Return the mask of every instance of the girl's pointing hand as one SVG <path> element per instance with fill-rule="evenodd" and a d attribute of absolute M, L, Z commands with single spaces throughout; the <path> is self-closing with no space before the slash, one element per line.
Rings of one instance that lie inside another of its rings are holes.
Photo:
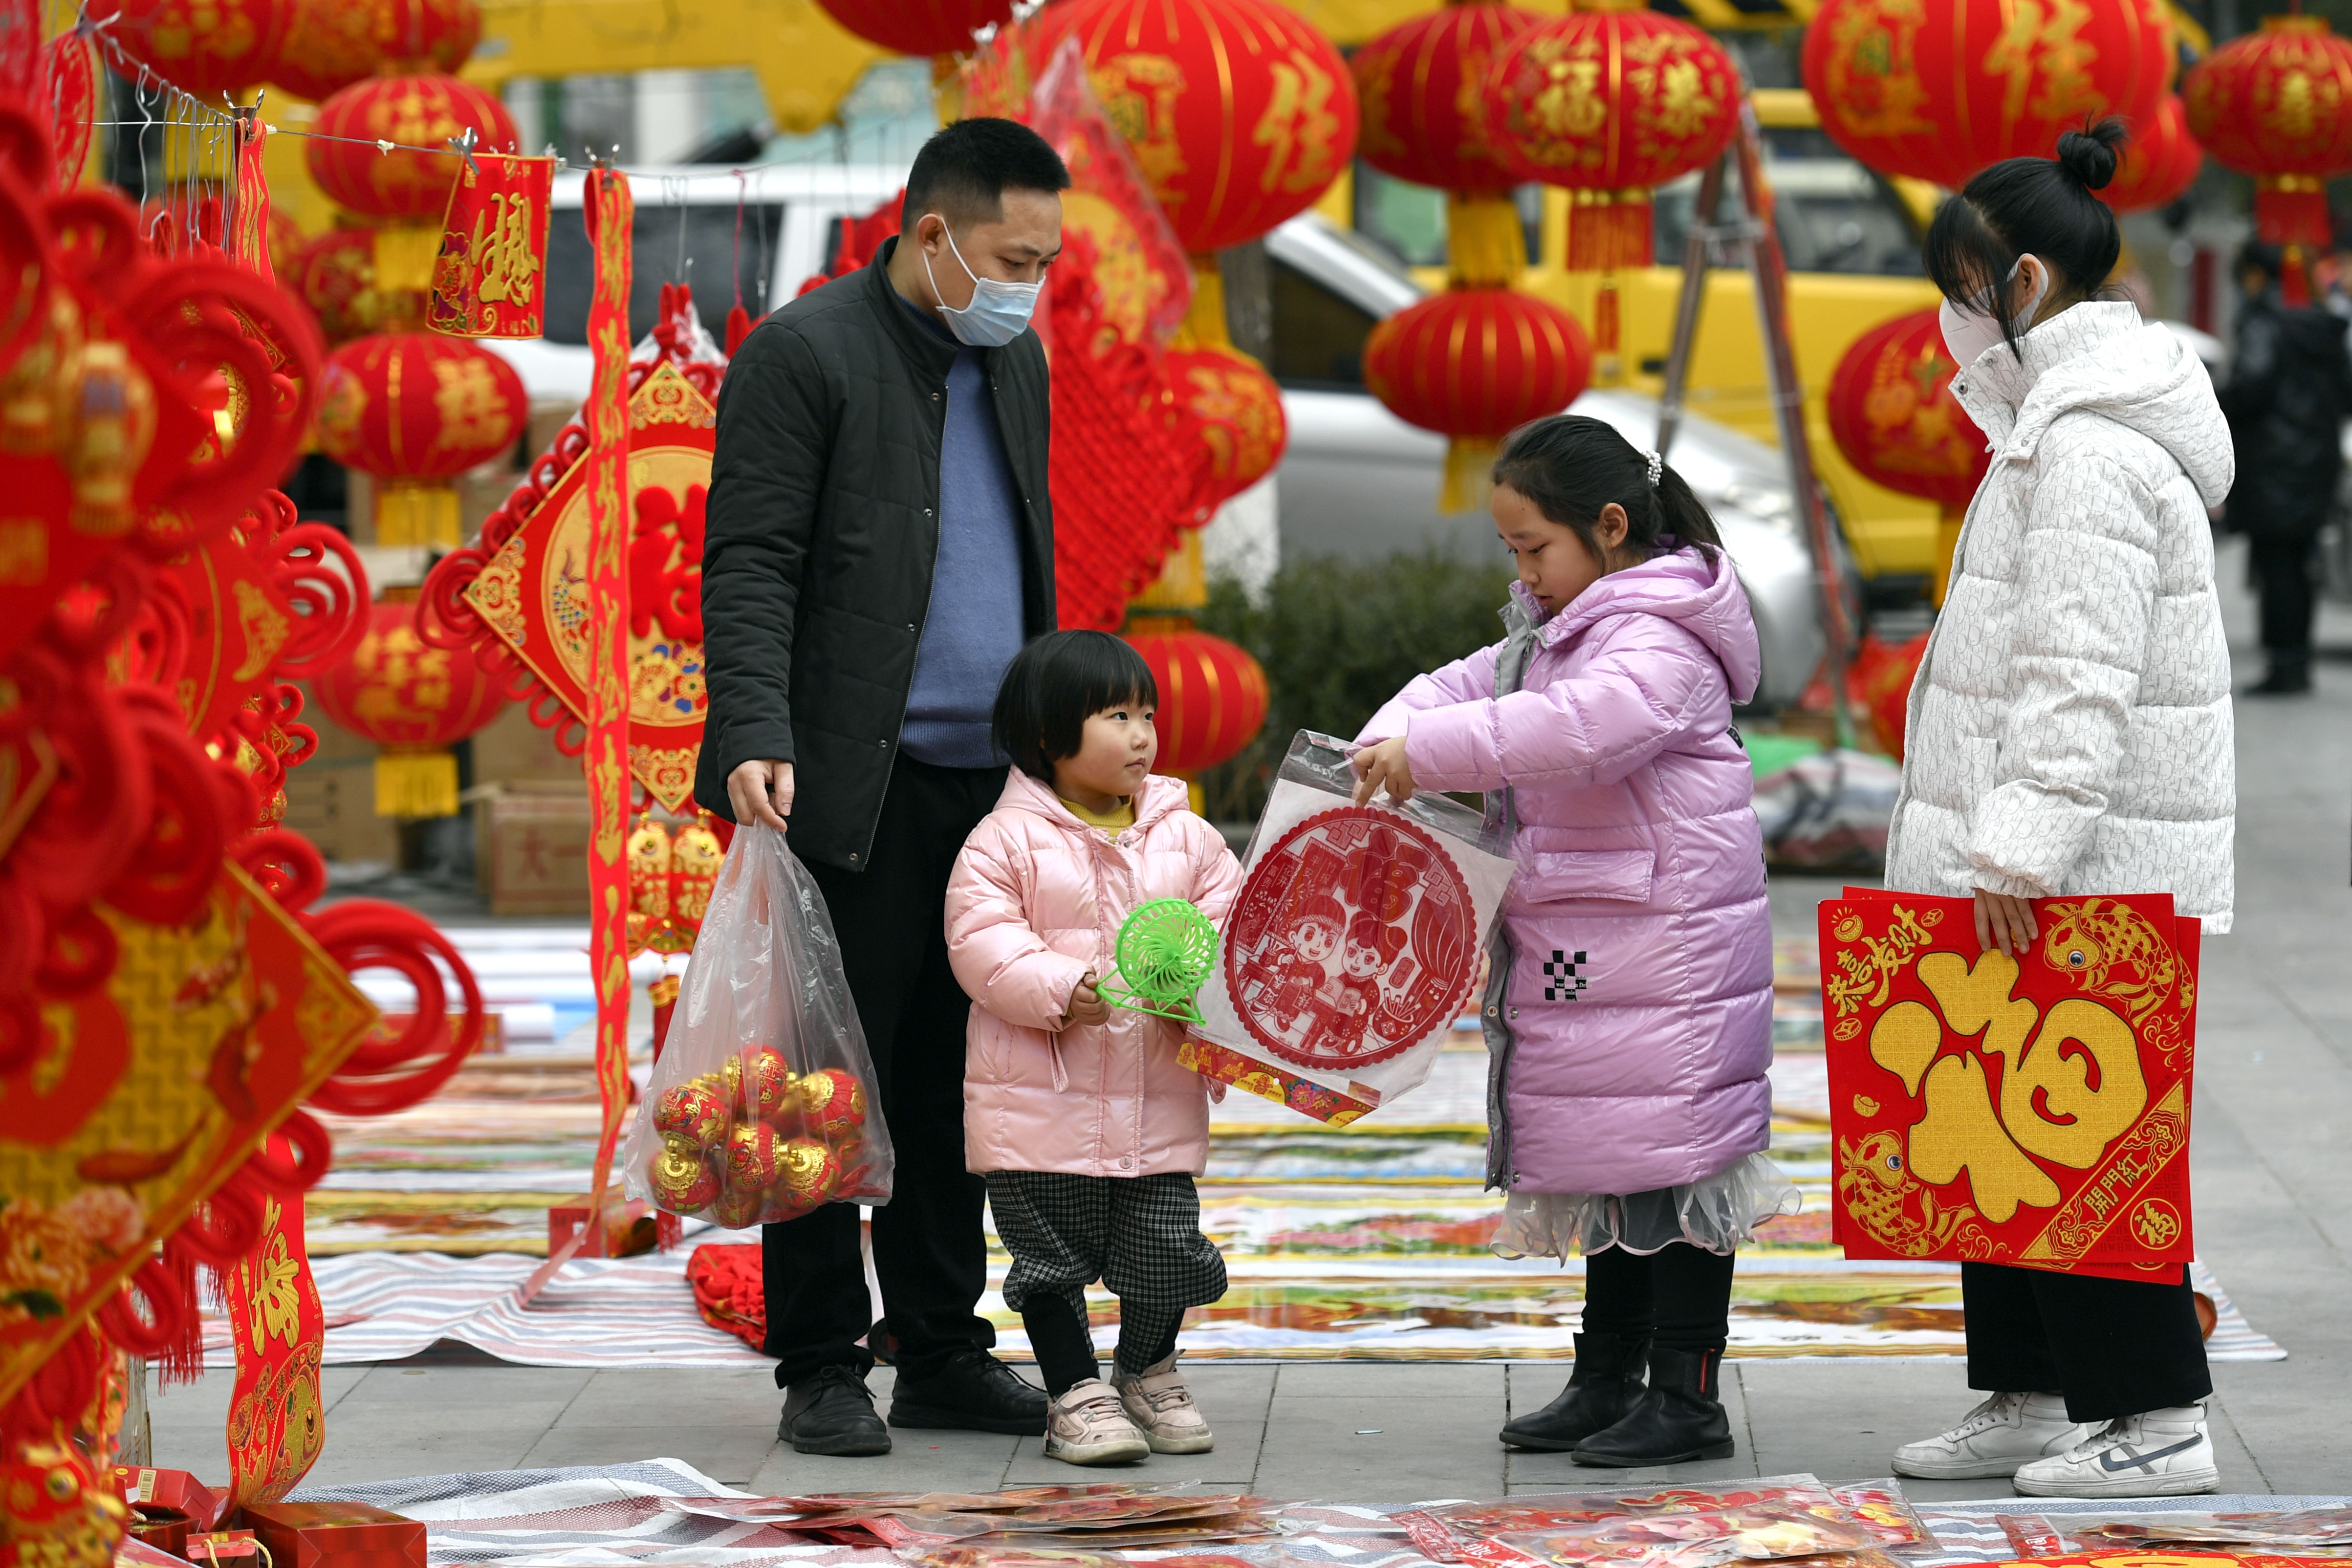
<path fill-rule="evenodd" d="M 1384 787 L 1393 802 L 1401 804 L 1410 799 L 1416 789 L 1406 759 L 1406 740 L 1402 735 L 1360 749 L 1349 761 L 1359 775 L 1353 796 L 1354 804 L 1362 805 Z"/>

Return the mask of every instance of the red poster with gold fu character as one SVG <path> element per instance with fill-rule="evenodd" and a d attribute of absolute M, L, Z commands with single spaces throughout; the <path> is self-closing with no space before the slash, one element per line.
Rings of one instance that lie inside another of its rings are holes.
<path fill-rule="evenodd" d="M 2188 1163 L 2199 922 L 2175 917 L 2170 895 L 2069 896 L 2033 901 L 2037 938 L 2017 956 L 1978 948 L 1971 900 L 1849 890 L 1818 910 L 1835 1173 L 1832 1233 L 1850 1258 L 1994 1262 L 2140 1279 L 2172 1273 L 2194 1256 Z"/>

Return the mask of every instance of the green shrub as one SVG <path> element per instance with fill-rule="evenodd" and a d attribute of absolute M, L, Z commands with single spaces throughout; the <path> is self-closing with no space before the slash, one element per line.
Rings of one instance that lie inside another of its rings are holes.
<path fill-rule="evenodd" d="M 1268 719 L 1257 740 L 1235 758 L 1202 776 L 1207 816 L 1219 822 L 1254 821 L 1262 810 L 1274 771 L 1296 731 L 1307 728 L 1349 738 L 1404 684 L 1423 673 L 1501 639 L 1500 610 L 1512 576 L 1505 563 L 1468 564 L 1432 551 L 1363 563 L 1313 557 L 1286 563 L 1278 571 L 1264 605 L 1254 605 L 1236 583 L 1213 583 L 1208 606 L 1195 618 L 1201 628 L 1241 645 L 1261 661 L 1271 690 Z"/>

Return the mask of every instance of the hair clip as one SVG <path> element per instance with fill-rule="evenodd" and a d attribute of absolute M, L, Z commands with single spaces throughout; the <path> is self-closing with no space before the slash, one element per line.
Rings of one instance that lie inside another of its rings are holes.
<path fill-rule="evenodd" d="M 1664 464 L 1663 455 L 1654 449 L 1647 454 L 1647 482 L 1651 488 L 1655 489 L 1660 483 Z"/>

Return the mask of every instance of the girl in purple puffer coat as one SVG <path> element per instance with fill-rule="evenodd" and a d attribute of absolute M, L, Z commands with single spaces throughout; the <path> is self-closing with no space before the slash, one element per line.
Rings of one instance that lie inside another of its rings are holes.
<path fill-rule="evenodd" d="M 1748 606 L 1711 519 L 1679 475 L 1598 419 L 1558 415 L 1517 431 L 1495 466 L 1492 515 L 1518 567 L 1503 642 L 1411 682 L 1359 736 L 1360 800 L 1382 788 L 1400 800 L 1417 788 L 1486 791 L 1488 817 L 1510 833 L 1517 868 L 1496 937 L 1482 1017 L 1491 1055 L 1489 1182 L 1508 1194 L 1496 1249 L 1509 1255 L 1585 1255 L 1586 1295 L 1572 1379 L 1559 1399 L 1502 1429 L 1507 1446 L 1570 1451 L 1580 1463 L 1631 1468 L 1728 1456 L 1734 1446 L 1717 1392 L 1736 1247 L 1768 1216 L 1796 1211 L 1797 1191 L 1768 1159 L 1772 943 L 1751 771 L 1731 718 L 1759 680 L 1759 646 Z"/>

